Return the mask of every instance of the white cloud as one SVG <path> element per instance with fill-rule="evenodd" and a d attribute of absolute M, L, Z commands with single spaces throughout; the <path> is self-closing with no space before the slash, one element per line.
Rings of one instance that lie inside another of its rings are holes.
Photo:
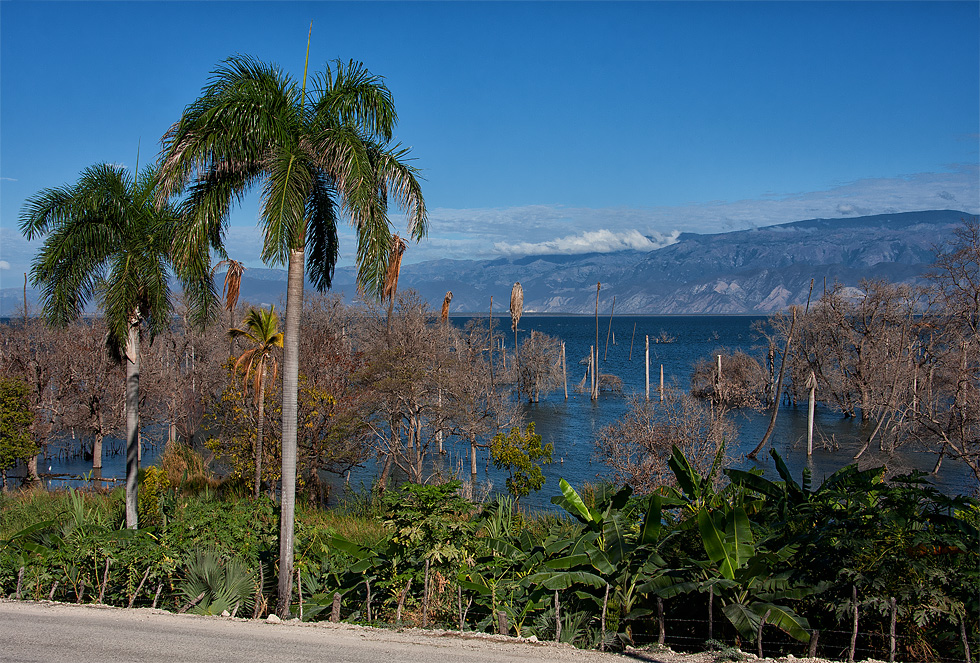
<path fill-rule="evenodd" d="M 526 242 L 513 243 L 499 242 L 494 244 L 494 249 L 503 254 L 519 255 L 538 254 L 577 254 L 597 252 L 604 253 L 630 249 L 634 250 L 649 251 L 664 247 L 676 242 L 680 232 L 676 230 L 666 235 L 655 232 L 648 236 L 635 229 L 619 232 L 603 229 L 536 243 Z"/>
<path fill-rule="evenodd" d="M 643 247 L 629 244 L 634 231 L 641 236 L 668 237 L 673 232 L 719 233 L 817 218 L 834 218 L 911 211 L 954 208 L 973 215 L 980 212 L 980 168 L 974 164 L 956 167 L 946 173 L 924 173 L 888 178 L 871 178 L 842 183 L 817 191 L 788 193 L 762 193 L 756 197 L 733 201 L 715 201 L 668 207 L 587 209 L 548 204 L 507 208 L 455 209 L 431 209 L 429 237 L 405 254 L 408 263 L 439 258 L 469 258 L 482 259 L 518 253 L 565 253 Z M 607 236 L 589 235 L 603 228 Z"/>
<path fill-rule="evenodd" d="M 11 268 L 10 263 L 4 260 L 0 260 L 0 270 L 8 270 Z"/>

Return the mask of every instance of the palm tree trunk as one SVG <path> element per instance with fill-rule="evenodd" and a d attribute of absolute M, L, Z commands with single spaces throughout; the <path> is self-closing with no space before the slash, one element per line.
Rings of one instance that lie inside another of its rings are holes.
<path fill-rule="evenodd" d="M 264 396 L 266 384 L 266 372 L 264 364 L 261 369 L 262 373 L 259 394 L 257 429 L 257 435 L 255 449 L 255 466 L 254 495 L 257 499 L 260 493 L 263 454 L 264 432 Z"/>
<path fill-rule="evenodd" d="M 277 615 L 284 619 L 289 617 L 292 585 L 295 497 L 297 453 L 299 340 L 302 313 L 305 264 L 305 248 L 290 250 L 287 277 L 287 299 L 283 354 L 282 433 L 281 510 L 280 535 L 280 549 Z"/>
<path fill-rule="evenodd" d="M 137 503 L 137 477 L 139 466 L 139 414 L 138 410 L 140 369 L 139 320 L 130 321 L 125 357 L 126 371 L 125 404 L 127 425 L 125 511 L 127 528 L 134 529 L 138 528 Z"/>

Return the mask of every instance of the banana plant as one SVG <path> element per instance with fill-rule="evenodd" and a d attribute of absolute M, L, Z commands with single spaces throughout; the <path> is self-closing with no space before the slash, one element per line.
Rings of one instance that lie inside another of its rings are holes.
<path fill-rule="evenodd" d="M 808 642 L 810 638 L 808 621 L 783 602 L 802 598 L 820 589 L 794 585 L 788 563 L 796 551 L 796 545 L 789 545 L 775 551 L 767 550 L 756 542 L 745 508 L 739 505 L 699 511 L 696 518 L 698 531 L 708 559 L 694 562 L 699 570 L 700 579 L 676 583 L 660 593 L 664 597 L 692 591 L 704 593 L 712 591 L 722 604 L 722 612 L 743 638 L 754 638 L 764 617 L 767 623 L 775 626 L 797 640 Z"/>
<path fill-rule="evenodd" d="M 782 458 L 774 448 L 769 451 L 782 481 L 773 481 L 765 478 L 757 472 L 725 468 L 724 472 L 734 484 L 751 490 L 769 499 L 775 506 L 780 518 L 784 521 L 802 515 L 811 515 L 816 504 L 832 505 L 842 497 L 846 499 L 858 495 L 873 500 L 875 491 L 883 486 L 884 466 L 860 471 L 856 464 L 846 466 L 836 471 L 814 490 L 812 486 L 812 471 L 807 467 L 803 468 L 801 484 L 795 481 Z"/>
<path fill-rule="evenodd" d="M 560 590 L 579 586 L 578 599 L 590 598 L 600 606 L 606 598 L 599 590 L 608 587 L 623 616 L 621 621 L 626 624 L 649 613 L 647 609 L 641 607 L 643 596 L 655 586 L 654 579 L 661 575 L 666 565 L 659 553 L 661 527 L 663 516 L 663 497 L 657 494 L 647 498 L 643 512 L 644 500 L 631 500 L 632 490 L 628 486 L 617 490 L 607 487 L 600 488 L 593 508 L 588 507 L 580 495 L 564 480 L 560 480 L 561 496 L 553 498 L 552 502 L 566 510 L 584 525 L 582 533 L 572 541 L 552 543 L 552 548 L 562 553 L 544 562 L 542 571 L 528 578 L 528 582 L 539 582 L 549 589 Z M 621 635 L 628 641 L 628 630 Z M 637 520 L 642 512 L 642 521 Z"/>

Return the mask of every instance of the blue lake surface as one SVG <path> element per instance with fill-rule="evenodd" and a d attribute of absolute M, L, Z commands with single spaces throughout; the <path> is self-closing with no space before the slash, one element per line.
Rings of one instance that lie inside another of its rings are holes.
<path fill-rule="evenodd" d="M 651 400 L 657 399 L 661 364 L 666 384 L 687 391 L 694 362 L 712 357 L 717 349 L 742 350 L 761 359 L 766 351 L 752 326 L 761 316 L 614 316 L 610 332 L 608 315 L 599 314 L 600 371 L 622 379 L 623 393 L 602 392 L 597 402 L 575 389 L 587 370 L 578 360 L 586 358 L 597 336 L 594 316 L 525 315 L 519 322 L 518 343 L 534 329 L 566 342 L 569 389 L 567 401 L 561 389 L 541 397 L 540 403 L 524 406 L 527 419 L 534 422 L 543 442 L 554 444 L 554 463 L 545 467 L 546 484 L 540 492 L 521 500 L 527 507 L 551 508 L 550 498 L 558 493 L 558 482 L 561 477 L 579 489 L 585 482 L 600 482 L 609 471 L 593 454 L 593 442 L 599 429 L 622 418 L 630 397 L 645 397 L 645 338 L 650 335 L 650 366 Z M 812 459 L 805 457 L 807 408 L 782 405 L 770 443 L 782 456 L 798 481 L 808 461 L 816 483 L 850 462 L 871 431 L 854 419 L 843 419 L 840 414 L 818 405 L 815 418 L 816 438 L 834 440 L 834 451 L 816 443 Z M 740 431 L 740 444 L 730 450 L 736 457 L 735 467 L 760 467 L 768 476 L 776 476 L 768 453 L 761 453 L 758 463 L 744 458 L 744 453 L 753 448 L 763 436 L 771 415 L 767 412 L 738 412 L 733 415 Z M 861 467 L 884 465 L 892 469 L 932 471 L 936 456 L 904 447 L 894 454 L 882 455 L 873 445 L 861 459 Z M 944 492 L 973 494 L 978 488 L 965 464 L 945 459 L 940 473 L 931 480 Z M 84 475 L 92 467 L 88 460 L 52 457 L 39 461 L 40 471 Z M 447 444 L 447 456 L 437 460 L 448 472 L 463 468 L 463 478 L 468 478 L 468 446 Z M 486 465 L 486 450 L 481 449 L 479 481 L 503 492 L 505 475 Z M 106 455 L 102 476 L 113 478 L 124 477 L 124 453 Z M 503 338 L 506 349 L 514 350 L 509 318 L 494 317 L 494 333 Z M 351 473 L 352 486 L 370 485 L 374 472 L 373 462 Z M 154 463 L 162 447 L 146 448 L 142 464 Z M 338 497 L 344 482 L 335 480 L 333 495 Z M 455 316 L 453 323 L 462 327 L 469 318 Z M 672 343 L 655 343 L 663 334 L 674 339 Z"/>

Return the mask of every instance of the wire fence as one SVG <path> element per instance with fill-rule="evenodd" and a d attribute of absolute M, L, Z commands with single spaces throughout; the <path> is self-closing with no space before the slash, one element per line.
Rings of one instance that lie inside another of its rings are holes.
<path fill-rule="evenodd" d="M 540 640 L 558 640 L 586 647 L 611 649 L 627 644 L 639 649 L 665 647 L 684 652 L 717 651 L 717 661 L 738 652 L 748 652 L 766 658 L 818 658 L 840 661 L 900 661 L 904 663 L 975 663 L 980 646 L 980 637 L 961 620 L 959 633 L 951 623 L 949 632 L 943 634 L 942 652 L 926 640 L 921 630 L 911 626 L 911 630 L 867 628 L 824 628 L 811 630 L 809 643 L 798 641 L 772 625 L 763 625 L 758 638 L 746 639 L 726 620 L 717 615 L 714 620 L 673 617 L 663 613 L 628 621 L 613 612 L 599 614 L 568 606 L 564 608 L 558 598 L 531 606 L 511 604 L 502 598 L 493 610 L 488 608 L 489 597 L 479 596 L 450 582 L 423 592 L 409 583 L 402 592 L 375 589 L 369 599 L 366 589 L 349 593 L 345 598 L 335 595 L 331 611 L 323 611 L 321 618 L 331 615 L 332 621 L 368 622 L 376 626 L 405 626 L 474 632 L 486 632 L 521 637 L 535 636 Z"/>

